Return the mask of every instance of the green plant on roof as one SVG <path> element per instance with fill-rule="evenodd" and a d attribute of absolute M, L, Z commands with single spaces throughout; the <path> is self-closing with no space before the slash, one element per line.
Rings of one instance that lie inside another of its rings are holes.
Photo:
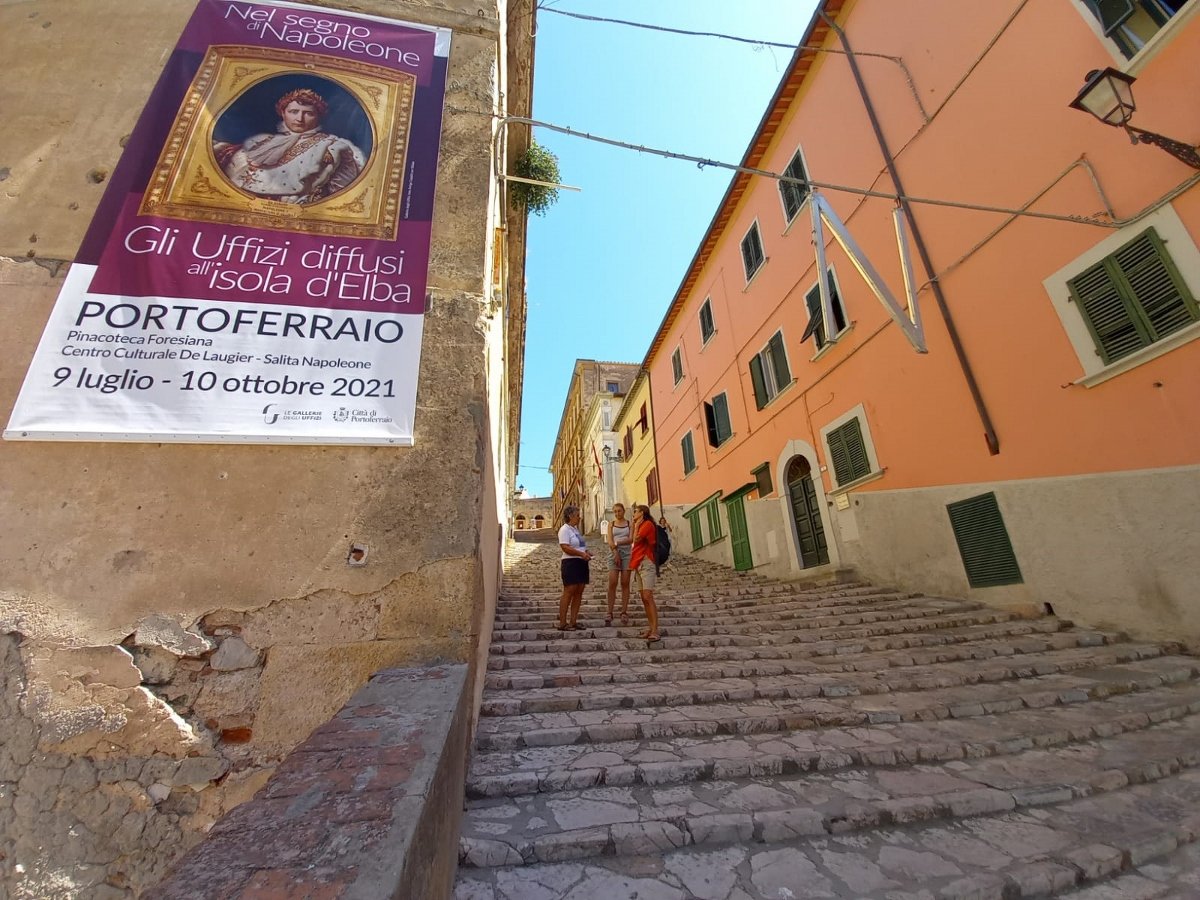
<path fill-rule="evenodd" d="M 514 175 L 540 182 L 560 183 L 560 174 L 558 160 L 555 154 L 535 142 L 516 161 L 514 167 Z M 532 184 L 516 181 L 508 181 L 509 196 L 514 207 L 539 215 L 544 215 L 546 210 L 558 201 L 558 189 L 544 184 Z"/>

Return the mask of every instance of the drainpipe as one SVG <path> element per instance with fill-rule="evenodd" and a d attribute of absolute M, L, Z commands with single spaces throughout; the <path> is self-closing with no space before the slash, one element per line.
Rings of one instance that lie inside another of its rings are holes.
<path fill-rule="evenodd" d="M 853 52 L 845 33 L 823 9 L 819 15 L 837 35 L 846 53 L 847 60 L 897 194 L 899 202 L 910 224 L 912 237 L 917 249 L 940 314 L 944 322 L 962 373 L 984 430 L 985 439 L 990 455 L 998 455 L 1000 450 L 999 441 L 968 359 L 962 344 L 917 222 L 906 196 L 894 158 L 888 146 Z"/>

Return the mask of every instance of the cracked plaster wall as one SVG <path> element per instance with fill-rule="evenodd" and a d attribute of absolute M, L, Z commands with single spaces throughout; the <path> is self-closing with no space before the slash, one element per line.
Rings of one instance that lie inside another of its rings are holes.
<path fill-rule="evenodd" d="M 446 114 L 443 130 L 414 448 L 56 443 L 0 443 L 0 680 L 0 896 L 102 898 L 136 896 L 224 812 L 253 794 L 283 755 L 334 712 L 378 668 L 478 659 L 498 579 L 500 524 L 496 428 L 503 336 L 490 295 L 491 123 L 486 117 Z M 8 76 L 0 86 L 7 127 L 0 134 L 0 302 L 6 326 L 0 365 L 0 411 L 7 417 L 68 266 L 152 84 L 194 4 L 191 0 L 22 0 L 0 5 L 0 48 Z M 498 102 L 497 12 L 490 2 L 327 1 L 321 4 L 454 27 L 446 106 L 490 112 Z M 369 545 L 368 566 L 351 569 L 344 564 L 351 541 Z"/>

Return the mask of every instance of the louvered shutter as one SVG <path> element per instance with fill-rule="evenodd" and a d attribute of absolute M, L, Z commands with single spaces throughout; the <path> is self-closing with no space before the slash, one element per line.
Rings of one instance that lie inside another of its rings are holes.
<path fill-rule="evenodd" d="M 712 404 L 704 401 L 703 406 L 708 440 L 711 446 L 715 447 L 719 445 L 720 441 L 717 429 L 714 408 Z"/>
<path fill-rule="evenodd" d="M 983 587 L 1022 583 L 1023 579 L 994 492 L 947 505 L 947 509 L 970 587 Z"/>
<path fill-rule="evenodd" d="M 756 355 L 750 359 L 750 370 L 755 398 L 757 408 L 762 409 L 770 399 L 767 395 L 766 387 L 764 381 L 761 355 Z"/>
<path fill-rule="evenodd" d="M 820 291 L 819 286 L 809 292 L 806 296 L 806 303 L 809 315 L 809 323 L 801 338 L 801 343 L 807 341 L 811 335 L 816 335 L 816 345 L 818 349 L 825 344 L 825 331 L 823 327 L 823 311 L 820 298 Z"/>
<path fill-rule="evenodd" d="M 1110 36 L 1126 21 L 1134 14 L 1133 0 L 1087 0 L 1101 23 L 1104 34 Z"/>
<path fill-rule="evenodd" d="M 1116 252 L 1069 281 L 1068 287 L 1093 337 L 1102 360 L 1108 365 L 1198 320 L 1196 304 L 1156 233 L 1150 229 Z"/>
<path fill-rule="evenodd" d="M 869 458 L 862 435 L 859 419 L 857 417 L 827 434 L 827 439 L 836 480 L 838 485 L 844 485 L 871 473 L 871 469 Z"/>
<path fill-rule="evenodd" d="M 1099 355 L 1105 363 L 1110 363 L 1147 345 L 1146 337 L 1139 328 L 1134 313 L 1123 296 L 1107 262 L 1101 262 L 1070 281 L 1068 285 L 1072 296 L 1076 300 L 1097 345 Z"/>
<path fill-rule="evenodd" d="M 788 366 L 782 333 L 778 331 L 771 339 L 768 345 L 768 349 L 775 379 L 776 392 L 791 383 L 791 374 Z"/>
<path fill-rule="evenodd" d="M 725 394 L 720 394 L 713 398 L 712 408 L 717 444 L 722 443 L 732 435 L 732 430 L 729 415 L 727 398 Z"/>
<path fill-rule="evenodd" d="M 1112 256 L 1123 274 L 1144 314 L 1151 341 L 1158 340 L 1197 320 L 1195 304 L 1157 233 L 1152 228 Z"/>

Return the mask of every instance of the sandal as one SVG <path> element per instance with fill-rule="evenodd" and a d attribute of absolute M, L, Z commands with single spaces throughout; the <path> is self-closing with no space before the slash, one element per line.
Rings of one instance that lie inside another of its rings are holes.
<path fill-rule="evenodd" d="M 662 638 L 657 634 L 650 634 L 645 636 L 645 640 L 649 643 L 659 642 Z"/>
<path fill-rule="evenodd" d="M 582 625 L 578 623 L 575 623 L 568 627 L 572 630 L 586 630 L 586 626 Z"/>
<path fill-rule="evenodd" d="M 630 619 L 627 613 L 620 614 L 620 619 L 621 625 L 626 627 L 630 625 Z"/>
<path fill-rule="evenodd" d="M 561 631 L 565 631 L 570 630 L 571 626 L 561 623 L 557 623 L 555 629 Z"/>
<path fill-rule="evenodd" d="M 611 627 L 613 622 L 612 616 L 609 616 L 604 619 L 604 627 Z"/>

